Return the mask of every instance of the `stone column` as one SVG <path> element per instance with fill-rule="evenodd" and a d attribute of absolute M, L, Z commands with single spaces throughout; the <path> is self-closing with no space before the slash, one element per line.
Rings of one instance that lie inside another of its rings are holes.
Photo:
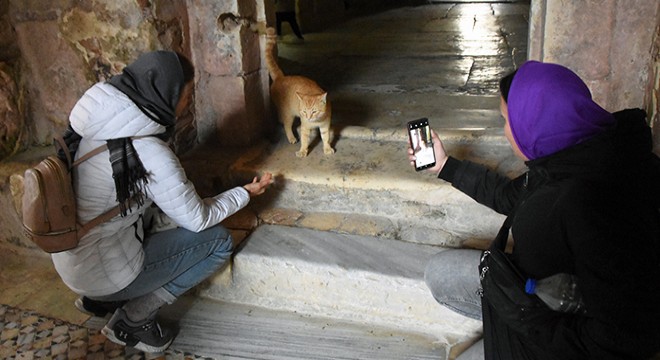
<path fill-rule="evenodd" d="M 651 79 L 647 87 L 647 94 L 645 103 L 649 109 L 649 113 L 652 117 L 651 125 L 654 130 L 654 150 L 656 154 L 660 155 L 660 75 L 660 17 L 658 20 L 658 24 L 655 28 L 655 41 L 652 52 L 653 60 L 651 64 L 652 69 L 650 77 Z"/>
<path fill-rule="evenodd" d="M 586 0 L 582 1 L 560 0 L 532 0 L 531 6 L 529 48 L 528 59 L 559 63 L 570 68 L 580 75 L 590 88 L 596 102 L 609 111 L 615 111 L 632 107 L 646 108 L 651 119 L 657 119 L 657 107 L 653 106 L 650 95 L 659 89 L 651 70 L 655 67 L 653 49 L 654 40 L 657 36 L 660 13 L 660 3 L 656 0 Z"/>
<path fill-rule="evenodd" d="M 253 0 L 188 0 L 188 10 L 192 44 L 192 56 L 196 69 L 195 110 L 198 140 L 201 144 L 214 143 L 225 146 L 241 146 L 248 145 L 263 137 L 269 123 L 266 118 L 265 101 L 268 90 L 268 73 L 262 70 L 261 51 L 260 43 L 263 38 L 260 33 L 265 23 L 265 13 L 263 1 Z"/>

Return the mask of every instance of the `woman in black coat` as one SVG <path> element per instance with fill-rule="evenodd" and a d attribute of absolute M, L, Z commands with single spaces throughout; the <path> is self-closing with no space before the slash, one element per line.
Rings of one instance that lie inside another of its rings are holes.
<path fill-rule="evenodd" d="M 519 304 L 486 291 L 482 296 L 490 310 L 483 318 L 485 329 L 484 338 L 461 355 L 461 359 L 648 359 L 660 350 L 660 159 L 652 153 L 652 136 L 643 110 L 633 109 L 609 113 L 593 102 L 588 88 L 576 74 L 561 65 L 528 61 L 501 82 L 501 110 L 505 121 L 505 134 L 517 156 L 524 159 L 529 171 L 515 179 L 509 179 L 468 161 L 461 161 L 447 155 L 439 138 L 433 133 L 437 165 L 431 171 L 477 201 L 504 215 L 511 215 L 512 253 L 508 256 L 524 277 L 540 279 L 559 273 L 574 274 L 583 297 L 586 314 L 566 314 L 541 306 L 520 319 Z M 442 304 L 466 316 L 482 320 L 482 304 L 478 266 L 482 251 L 461 249 L 442 252 L 431 260 L 426 271 L 426 281 L 436 299 Z M 414 157 L 409 149 L 409 157 L 412 162 Z"/>

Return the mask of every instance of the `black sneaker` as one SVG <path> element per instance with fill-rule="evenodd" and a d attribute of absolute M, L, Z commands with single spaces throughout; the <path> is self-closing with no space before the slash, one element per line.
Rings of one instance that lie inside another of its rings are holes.
<path fill-rule="evenodd" d="M 92 300 L 84 296 L 78 298 L 74 303 L 75 307 L 80 311 L 86 314 L 98 317 L 105 317 L 109 314 L 113 314 L 115 311 L 126 303 L 126 301 L 115 301 L 109 302 Z"/>
<path fill-rule="evenodd" d="M 161 352 L 167 349 L 172 342 L 175 336 L 174 331 L 168 328 L 160 326 L 156 319 L 156 313 L 142 321 L 135 322 L 128 319 L 124 310 L 119 307 L 115 312 L 109 321 L 101 331 L 109 340 L 120 345 L 129 346 L 147 353 L 152 353 Z"/>

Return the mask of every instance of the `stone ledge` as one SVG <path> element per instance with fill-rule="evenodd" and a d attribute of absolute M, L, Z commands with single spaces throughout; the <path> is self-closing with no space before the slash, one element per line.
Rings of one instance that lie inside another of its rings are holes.
<path fill-rule="evenodd" d="M 242 249 L 235 255 L 231 282 L 228 287 L 226 281 L 211 281 L 208 287 L 200 292 L 202 296 L 229 302 L 248 304 L 274 309 L 390 327 L 435 336 L 440 343 L 453 344 L 473 337 L 480 327 L 480 323 L 458 315 L 439 305 L 433 298 L 423 281 L 423 270 L 429 257 L 443 248 L 373 237 L 346 235 L 289 227 L 262 225 L 246 240 Z"/>
<path fill-rule="evenodd" d="M 443 230 L 440 222 L 440 228 L 432 228 L 420 222 L 407 221 L 400 219 L 394 219 L 383 216 L 350 213 L 313 211 L 305 212 L 288 208 L 277 208 L 259 209 L 259 206 L 255 206 L 255 210 L 258 214 L 260 224 L 296 227 L 341 234 L 346 234 L 364 236 L 380 237 L 408 242 L 428 244 L 456 248 L 468 248 L 485 250 L 492 239 L 492 234 L 484 232 L 482 236 L 477 236 L 465 234 L 457 235 Z M 500 226 L 499 218 L 492 226 Z"/>
<path fill-rule="evenodd" d="M 509 146 L 501 128 L 496 129 L 475 127 L 473 128 L 463 127 L 465 128 L 450 128 L 434 129 L 442 141 L 447 144 L 472 142 L 494 146 Z M 339 125 L 336 130 L 340 138 L 345 138 L 375 141 L 402 142 L 407 144 L 408 138 L 405 129 L 396 127 L 392 128 L 385 127 L 371 128 L 360 126 L 343 126 Z"/>
<path fill-rule="evenodd" d="M 415 172 L 407 161 L 406 148 L 407 140 L 370 140 L 354 137 L 338 139 L 334 156 L 323 154 L 317 142 L 307 158 L 298 158 L 294 155 L 299 145 L 286 143 L 262 144 L 245 151 L 229 167 L 230 181 L 237 184 L 249 181 L 253 176 L 268 171 L 274 173 L 276 181 L 267 193 L 253 200 L 253 204 L 258 213 L 268 218 L 268 212 L 274 209 L 287 209 L 293 213 L 298 212 L 299 219 L 283 218 L 289 225 L 325 229 L 333 228 L 360 235 L 361 226 L 369 227 L 372 220 L 378 225 L 375 234 L 401 240 L 447 246 L 459 247 L 467 241 L 474 243 L 469 246 L 483 247 L 478 242 L 491 238 L 501 224 L 500 216 L 478 204 L 429 172 Z M 498 136 L 481 134 L 482 137 L 471 136 L 463 131 L 457 131 L 455 137 L 444 142 L 446 150 L 460 158 L 467 158 L 512 175 L 522 172 L 525 165 L 514 157 L 508 144 L 504 145 Z M 356 220 L 352 227 L 347 220 L 352 216 L 357 218 L 361 215 L 367 216 L 362 220 Z M 209 158 L 205 168 L 214 170 L 213 160 Z M 224 176 L 206 171 L 205 177 Z M 369 129 L 355 128 L 361 134 L 367 134 Z M 321 223 L 315 216 L 327 216 Z M 482 225 L 478 229 L 474 225 L 477 221 Z"/>

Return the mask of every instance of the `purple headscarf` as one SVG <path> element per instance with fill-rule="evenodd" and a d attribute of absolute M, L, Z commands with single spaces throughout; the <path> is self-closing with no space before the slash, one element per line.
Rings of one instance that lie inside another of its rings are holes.
<path fill-rule="evenodd" d="M 556 64 L 527 61 L 515 73 L 509 92 L 507 106 L 511 132 L 516 143 L 524 155 L 531 160 L 552 154 L 588 139 L 613 126 L 615 122 L 613 115 L 602 108 L 592 100 L 590 91 L 584 82 L 573 72 L 567 68 Z"/>

